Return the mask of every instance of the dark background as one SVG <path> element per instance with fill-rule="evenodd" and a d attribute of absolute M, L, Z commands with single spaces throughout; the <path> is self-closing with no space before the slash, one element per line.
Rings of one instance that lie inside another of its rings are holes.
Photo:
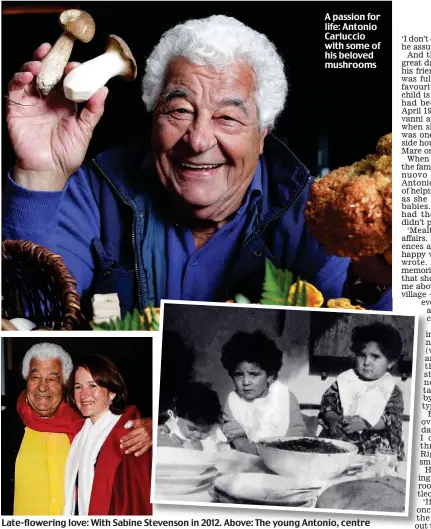
<path fill-rule="evenodd" d="M 119 35 L 128 43 L 138 63 L 138 78 L 134 83 L 128 83 L 115 79 L 107 83 L 110 89 L 105 114 L 94 135 L 88 155 L 93 155 L 132 136 L 141 135 L 148 136 L 151 120 L 140 98 L 140 80 L 144 72 L 146 59 L 164 31 L 184 20 L 218 14 L 234 16 L 254 29 L 267 35 L 274 43 L 285 62 L 289 83 L 287 106 L 279 120 L 274 131 L 315 174 L 324 166 L 331 168 L 348 165 L 374 151 L 377 138 L 391 131 L 391 28 L 392 2 L 221 2 L 164 2 L 78 2 L 72 3 L 2 2 L 3 64 L 3 94 L 7 93 L 7 85 L 13 73 L 19 70 L 23 63 L 31 59 L 33 51 L 43 42 L 54 42 L 62 32 L 57 22 L 59 11 L 76 6 L 90 12 L 96 23 L 96 35 L 89 44 L 76 43 L 70 59 L 77 61 L 85 61 L 103 53 L 107 34 L 112 33 Z M 382 41 L 381 51 L 375 52 L 376 69 L 324 69 L 324 14 L 353 13 L 380 13 L 377 32 L 368 33 L 370 42 Z M 9 168 L 14 161 L 3 122 L 3 169 Z"/>

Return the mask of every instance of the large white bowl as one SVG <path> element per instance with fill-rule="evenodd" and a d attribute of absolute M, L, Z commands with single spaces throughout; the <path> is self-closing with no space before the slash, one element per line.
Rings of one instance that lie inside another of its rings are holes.
<path fill-rule="evenodd" d="M 174 472 L 171 467 L 167 467 L 167 472 L 164 467 L 159 466 L 156 471 L 155 479 L 156 483 L 165 484 L 170 484 L 181 483 L 194 484 L 196 485 L 208 480 L 215 478 L 219 473 L 216 467 L 208 467 L 204 472 L 194 473 L 190 471 L 184 472 L 176 466 Z"/>
<path fill-rule="evenodd" d="M 189 472 L 199 474 L 204 472 L 216 463 L 217 458 L 216 454 L 197 450 L 186 449 L 174 447 L 158 447 L 156 453 L 156 472 L 158 468 L 166 470 L 191 471 Z"/>
<path fill-rule="evenodd" d="M 180 495 L 198 492 L 203 490 L 207 490 L 213 483 L 214 479 L 206 479 L 199 483 L 177 482 L 173 482 L 169 483 L 156 480 L 155 485 L 155 489 L 157 493 L 165 495 Z"/>
<path fill-rule="evenodd" d="M 268 468 L 277 474 L 291 478 L 295 487 L 303 487 L 324 485 L 333 478 L 346 470 L 358 452 L 358 448 L 354 444 L 342 441 L 330 439 L 306 437 L 281 437 L 262 440 L 257 444 L 258 452 L 264 463 Z M 347 450 L 347 452 L 331 454 L 321 453 L 293 451 L 266 446 L 264 443 L 279 441 L 283 441 L 298 440 L 299 439 L 311 439 L 329 442 L 340 448 Z"/>

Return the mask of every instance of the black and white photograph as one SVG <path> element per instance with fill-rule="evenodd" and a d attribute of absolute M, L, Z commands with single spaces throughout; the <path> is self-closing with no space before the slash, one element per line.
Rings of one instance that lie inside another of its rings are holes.
<path fill-rule="evenodd" d="M 116 338 L 94 337 L 59 338 L 47 336 L 2 338 L 1 363 L 2 394 L 1 401 L 1 514 L 18 516 L 99 515 L 152 515 L 150 493 L 152 469 L 152 338 L 120 337 Z"/>
<path fill-rule="evenodd" d="M 164 302 L 155 477 L 152 493 L 154 503 L 247 506 L 264 508 L 365 513 L 401 516 L 408 514 L 408 496 L 414 392 L 416 317 L 378 312 L 264 307 L 227 304 L 194 304 L 182 302 Z"/>

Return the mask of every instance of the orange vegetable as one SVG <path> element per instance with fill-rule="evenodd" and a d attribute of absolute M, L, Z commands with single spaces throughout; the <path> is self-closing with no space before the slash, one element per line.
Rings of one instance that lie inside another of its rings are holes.
<path fill-rule="evenodd" d="M 299 283 L 300 292 L 303 287 L 304 282 L 306 286 L 306 291 L 307 301 L 306 306 L 311 307 L 320 307 L 323 305 L 324 299 L 322 294 L 317 288 L 310 284 L 301 280 L 301 281 L 294 283 L 291 287 L 289 291 L 288 302 L 293 303 L 295 296 L 298 283 Z"/>
<path fill-rule="evenodd" d="M 362 306 L 358 305 L 352 305 L 349 299 L 347 298 L 339 298 L 335 299 L 332 299 L 328 300 L 327 305 L 328 308 L 343 309 L 365 310 Z"/>

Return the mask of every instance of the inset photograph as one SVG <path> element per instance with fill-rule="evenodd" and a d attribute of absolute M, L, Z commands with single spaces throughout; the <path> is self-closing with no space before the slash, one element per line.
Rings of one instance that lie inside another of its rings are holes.
<path fill-rule="evenodd" d="M 364 311 L 315 310 L 165 302 L 163 308 L 163 334 L 156 460 L 153 493 L 154 503 L 247 506 L 266 508 L 353 512 L 403 516 L 408 513 L 408 495 L 414 386 L 415 317 Z"/>
<path fill-rule="evenodd" d="M 152 339 L 128 337 L 109 338 L 26 338 L 17 338 L 2 338 L 2 355 L 1 464 L 2 468 L 1 489 L 1 514 L 27 516 L 42 515 L 152 515 L 150 499 L 152 457 Z"/>

